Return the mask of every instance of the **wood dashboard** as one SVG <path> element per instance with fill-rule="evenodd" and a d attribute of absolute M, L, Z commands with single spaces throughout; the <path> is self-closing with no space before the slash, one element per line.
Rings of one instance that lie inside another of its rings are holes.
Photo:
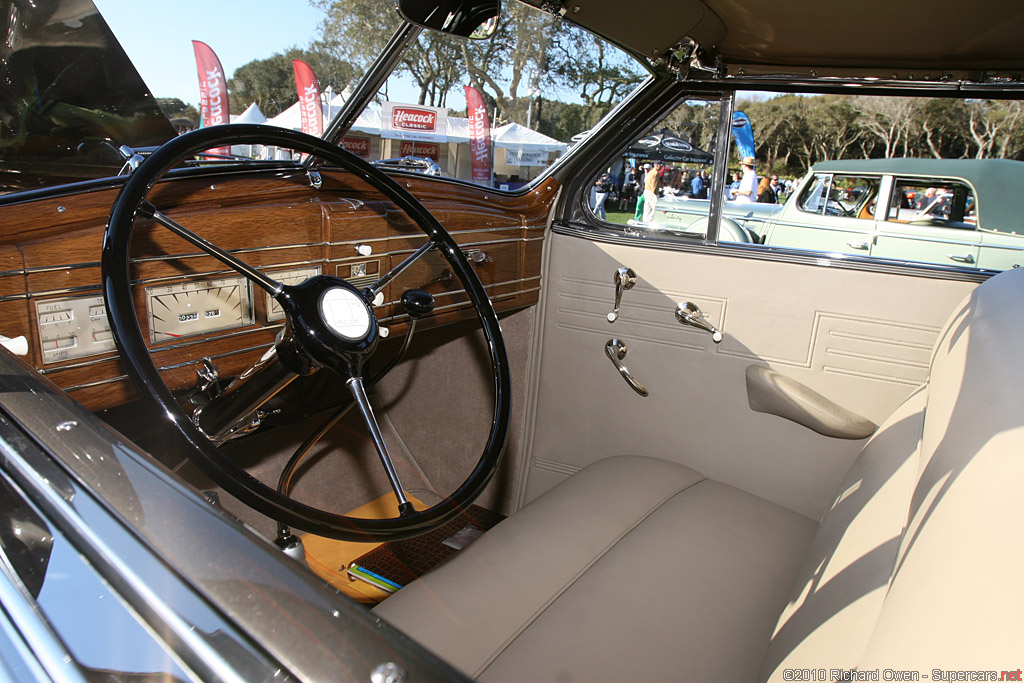
<path fill-rule="evenodd" d="M 362 286 L 371 284 L 427 242 L 424 234 L 408 217 L 362 181 L 342 172 L 321 171 L 322 187 L 314 189 L 304 171 L 247 172 L 165 180 L 151 190 L 149 200 L 174 220 L 264 272 L 298 277 L 314 268 Z M 113 346 L 102 300 L 100 256 L 105 225 L 117 188 L 43 199 L 0 207 L 3 232 L 0 242 L 0 336 L 28 338 L 26 361 L 87 407 L 94 410 L 122 404 L 135 396 Z M 262 289 L 249 285 L 247 312 L 225 329 L 178 336 L 158 330 L 150 306 L 159 307 L 161 296 L 223 285 L 238 274 L 152 221 L 137 220 L 132 242 L 132 276 L 137 318 L 159 368 L 171 388 L 192 387 L 204 358 L 210 358 L 224 377 L 236 376 L 265 352 L 285 323 L 268 309 L 269 300 Z M 431 211 L 470 257 L 498 312 L 529 306 L 538 300 L 544 227 L 559 184 L 552 179 L 525 195 L 512 196 L 435 178 L 403 175 L 395 178 Z M 373 309 L 389 336 L 401 336 L 408 328 L 408 317 L 397 302 L 407 289 L 422 289 L 435 296 L 435 311 L 419 325 L 440 325 L 476 316 L 460 284 L 439 252 L 429 252 L 383 289 L 383 301 Z"/>

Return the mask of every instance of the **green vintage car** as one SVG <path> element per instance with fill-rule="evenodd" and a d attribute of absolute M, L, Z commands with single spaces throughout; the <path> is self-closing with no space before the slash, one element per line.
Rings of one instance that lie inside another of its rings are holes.
<path fill-rule="evenodd" d="M 1017 188 L 1024 180 L 1024 162 L 999 159 L 919 159 L 904 158 L 830 161 L 814 165 L 784 205 L 724 203 L 722 228 L 734 241 L 750 241 L 774 246 L 949 265 L 963 265 L 1000 271 L 1021 264 L 1024 228 L 1016 204 Z M 659 200 L 655 222 L 660 229 L 700 233 L 708 212 L 708 201 L 685 198 Z M 879 214 L 878 206 L 888 207 Z"/>

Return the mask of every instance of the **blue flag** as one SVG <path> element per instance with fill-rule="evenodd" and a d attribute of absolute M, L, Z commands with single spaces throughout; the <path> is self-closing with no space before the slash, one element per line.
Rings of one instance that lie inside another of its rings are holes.
<path fill-rule="evenodd" d="M 732 127 L 733 136 L 741 159 L 745 157 L 756 157 L 755 150 L 754 138 L 750 121 L 746 114 L 742 112 L 735 112 L 733 116 Z"/>

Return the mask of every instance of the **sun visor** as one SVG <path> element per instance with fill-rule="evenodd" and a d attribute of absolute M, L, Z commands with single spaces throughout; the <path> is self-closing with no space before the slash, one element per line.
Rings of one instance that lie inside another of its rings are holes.
<path fill-rule="evenodd" d="M 698 0 L 686 0 L 668 5 L 660 1 L 643 0 L 638 4 L 625 4 L 611 0 L 572 0 L 566 4 L 566 17 L 595 32 L 649 57 L 657 57 L 689 37 L 705 49 L 714 49 L 726 35 L 725 25 L 718 16 Z M 671 20 L 658 21 L 658 13 L 671 13 Z"/>

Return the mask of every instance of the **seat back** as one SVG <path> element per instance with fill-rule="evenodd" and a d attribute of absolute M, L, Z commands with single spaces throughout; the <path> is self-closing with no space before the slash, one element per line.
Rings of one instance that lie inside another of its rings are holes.
<path fill-rule="evenodd" d="M 792 680 L 786 669 L 912 671 L 933 676 L 935 669 L 958 671 L 1017 669 L 1024 646 L 1024 587 L 1017 567 L 1024 524 L 1024 368 L 1018 349 L 1024 341 L 1024 272 L 1014 270 L 998 275 L 977 288 L 946 324 L 933 353 L 929 381 L 884 423 L 859 456 L 822 521 L 785 610 L 781 615 L 762 668 L 761 680 Z"/>

